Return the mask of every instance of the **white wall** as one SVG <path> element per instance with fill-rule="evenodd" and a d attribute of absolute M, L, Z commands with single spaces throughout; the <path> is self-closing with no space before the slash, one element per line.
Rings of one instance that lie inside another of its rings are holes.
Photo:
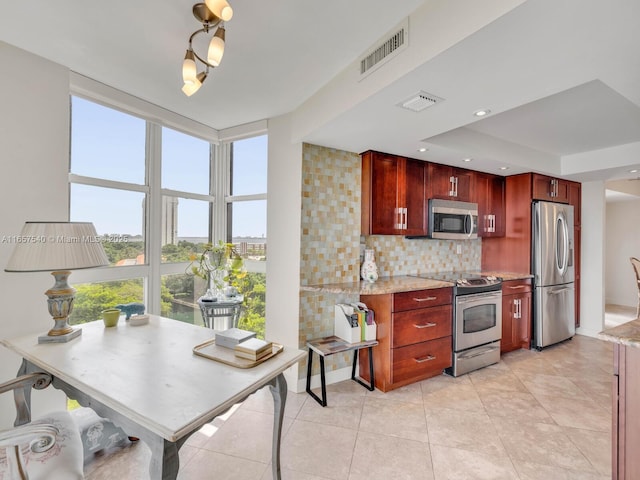
<path fill-rule="evenodd" d="M 606 303 L 630 306 L 636 308 L 638 300 L 638 291 L 634 274 L 629 259 L 632 256 L 640 259 L 640 200 L 613 202 L 606 202 L 606 226 L 605 230 L 606 248 L 605 283 Z"/>
<path fill-rule="evenodd" d="M 269 120 L 267 225 L 269 244 L 268 248 L 267 267 L 266 337 L 276 339 L 286 345 L 297 347 L 299 342 L 299 307 L 300 261 L 301 190 L 302 168 L 302 143 L 292 143 L 291 129 L 292 125 L 290 114 Z M 285 374 L 290 389 L 297 391 L 298 364 Z"/>
<path fill-rule="evenodd" d="M 581 325 L 577 333 L 590 336 L 596 336 L 603 329 L 604 319 L 604 256 L 605 240 L 604 236 L 605 214 L 605 190 L 603 182 L 587 182 L 582 184 L 582 194 L 581 285 L 580 320 Z"/>
<path fill-rule="evenodd" d="M 30 334 L 34 339 L 51 328 L 53 323 L 48 313 L 44 292 L 53 285 L 53 279 L 49 273 L 7 273 L 3 270 L 14 247 L 8 237 L 19 234 L 25 221 L 36 220 L 49 220 L 64 221 L 68 219 L 68 187 L 67 178 L 69 151 L 69 74 L 67 69 L 0 42 L 0 64 L 9 67 L 0 69 L 0 142 L 1 148 L 0 202 L 2 206 L 0 240 L 0 301 L 3 307 L 0 319 L 0 339 Z M 52 389 L 33 395 L 34 414 L 38 415 L 45 410 L 64 407 L 64 396 Z M 0 377 L 2 381 L 15 377 L 21 358 L 0 346 Z M 12 425 L 14 415 L 13 400 L 9 393 L 0 397 L 0 425 Z"/>

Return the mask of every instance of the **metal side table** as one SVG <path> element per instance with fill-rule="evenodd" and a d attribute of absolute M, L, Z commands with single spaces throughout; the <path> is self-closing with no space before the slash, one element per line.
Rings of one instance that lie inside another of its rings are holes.
<path fill-rule="evenodd" d="M 216 330 L 224 330 L 238 326 L 242 303 L 244 299 L 244 295 L 239 295 L 232 297 L 227 297 L 213 301 L 207 301 L 200 297 L 197 302 L 201 310 L 204 326 Z"/>
<path fill-rule="evenodd" d="M 374 391 L 374 376 L 373 355 L 372 348 L 378 344 L 378 340 L 367 341 L 355 343 L 350 343 L 336 336 L 331 336 L 308 341 L 306 344 L 309 349 L 308 354 L 306 386 L 306 392 L 320 404 L 324 407 L 327 405 L 326 396 L 325 366 L 324 361 L 325 357 L 334 354 L 353 350 L 354 354 L 351 379 L 362 385 L 370 391 Z M 363 348 L 368 348 L 370 383 L 365 383 L 362 379 L 355 376 L 358 355 L 358 351 Z M 320 361 L 321 386 L 322 398 L 320 398 L 310 389 L 313 358 L 313 351 L 318 354 Z"/>

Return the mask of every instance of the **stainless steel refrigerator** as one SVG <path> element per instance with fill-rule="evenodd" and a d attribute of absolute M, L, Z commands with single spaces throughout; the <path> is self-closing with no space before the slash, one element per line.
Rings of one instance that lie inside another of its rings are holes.
<path fill-rule="evenodd" d="M 574 245 L 573 234 L 573 206 L 569 205 L 539 201 L 532 204 L 533 235 L 532 248 L 532 271 L 534 275 L 534 332 L 533 346 L 538 349 L 563 341 L 572 337 L 575 333 Z"/>

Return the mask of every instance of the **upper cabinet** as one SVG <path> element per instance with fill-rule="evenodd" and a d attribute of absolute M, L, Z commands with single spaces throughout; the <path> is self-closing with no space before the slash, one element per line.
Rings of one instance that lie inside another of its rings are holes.
<path fill-rule="evenodd" d="M 564 180 L 538 174 L 532 174 L 533 199 L 547 201 L 563 203 L 569 203 L 569 187 L 571 182 Z"/>
<path fill-rule="evenodd" d="M 471 199 L 471 188 L 473 172 L 469 170 L 443 165 L 433 163 L 429 163 L 429 198 L 445 199 L 469 202 Z"/>
<path fill-rule="evenodd" d="M 500 237 L 505 235 L 505 179 L 501 176 L 475 172 L 473 178 L 472 201 L 478 204 L 478 235 L 482 237 Z"/>
<path fill-rule="evenodd" d="M 361 235 L 378 234 L 427 235 L 426 200 L 426 184 L 427 166 L 426 162 L 372 151 L 368 151 L 362 154 L 362 196 Z"/>

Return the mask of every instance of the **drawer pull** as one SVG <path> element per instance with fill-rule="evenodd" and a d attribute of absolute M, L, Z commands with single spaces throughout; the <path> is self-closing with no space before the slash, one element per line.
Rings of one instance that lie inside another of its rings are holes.
<path fill-rule="evenodd" d="M 517 286 L 510 286 L 507 288 L 514 289 L 520 289 L 525 288 L 525 285 L 519 285 Z"/>
<path fill-rule="evenodd" d="M 436 359 L 436 357 L 431 355 L 427 355 L 426 357 L 418 358 L 414 358 L 414 360 L 418 363 L 422 363 L 434 360 Z"/>
<path fill-rule="evenodd" d="M 423 324 L 417 325 L 419 324 L 414 324 L 414 327 L 420 329 L 426 328 L 433 327 L 437 326 L 437 323 L 426 323 L 428 324 Z"/>
<path fill-rule="evenodd" d="M 437 297 L 431 296 L 430 297 L 420 298 L 413 298 L 413 300 L 417 302 L 432 301 L 437 299 Z"/>

